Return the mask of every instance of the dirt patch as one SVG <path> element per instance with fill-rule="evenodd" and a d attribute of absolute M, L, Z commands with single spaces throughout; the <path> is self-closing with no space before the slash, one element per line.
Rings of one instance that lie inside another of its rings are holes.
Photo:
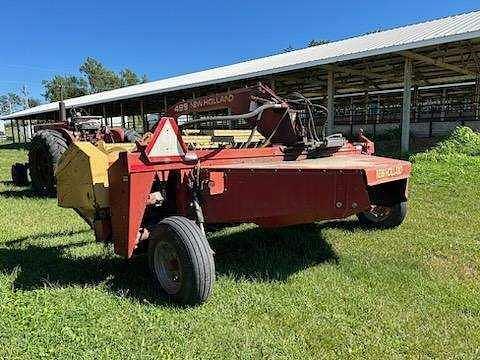
<path fill-rule="evenodd" d="M 451 276 L 456 276 L 457 278 L 465 280 L 470 279 L 479 279 L 479 264 L 471 260 L 460 259 L 457 255 L 452 254 L 452 255 L 435 254 L 426 261 L 425 266 L 431 271 L 435 274 L 442 277 Z"/>

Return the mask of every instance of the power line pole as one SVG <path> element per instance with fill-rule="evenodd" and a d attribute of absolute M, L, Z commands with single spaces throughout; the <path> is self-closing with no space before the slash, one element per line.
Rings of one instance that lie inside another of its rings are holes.
<path fill-rule="evenodd" d="M 7 100 L 9 107 L 9 114 L 12 114 L 13 112 L 13 108 L 12 101 L 9 99 L 7 99 Z"/>
<path fill-rule="evenodd" d="M 24 108 L 27 109 L 29 108 L 29 98 L 27 86 L 24 84 L 22 87 L 22 92 L 24 104 Z"/>

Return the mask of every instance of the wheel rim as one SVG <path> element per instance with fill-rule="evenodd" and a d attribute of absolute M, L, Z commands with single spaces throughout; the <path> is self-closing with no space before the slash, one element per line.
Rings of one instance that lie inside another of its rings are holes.
<path fill-rule="evenodd" d="M 387 219 L 390 215 L 392 211 L 392 207 L 379 206 L 373 205 L 370 211 L 364 214 L 367 219 L 373 222 L 381 222 Z"/>
<path fill-rule="evenodd" d="M 178 254 L 173 246 L 169 243 L 165 241 L 161 241 L 156 247 L 154 253 L 154 268 L 157 279 L 161 286 L 168 295 L 175 295 L 180 291 L 182 279 L 182 272 Z"/>

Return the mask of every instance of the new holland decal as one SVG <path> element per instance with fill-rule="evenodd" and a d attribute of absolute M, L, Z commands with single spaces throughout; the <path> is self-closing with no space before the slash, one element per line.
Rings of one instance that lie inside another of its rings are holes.
<path fill-rule="evenodd" d="M 376 170 L 376 175 L 377 179 L 380 179 L 394 177 L 401 175 L 403 172 L 403 166 L 401 165 L 391 167 L 387 168 L 381 168 Z"/>
<path fill-rule="evenodd" d="M 199 110 L 203 108 L 219 105 L 227 105 L 232 102 L 234 98 L 234 94 L 225 94 L 227 95 L 213 96 L 207 97 L 196 100 L 195 99 L 184 102 L 175 106 L 174 110 L 178 113 L 186 112 L 192 110 Z"/>

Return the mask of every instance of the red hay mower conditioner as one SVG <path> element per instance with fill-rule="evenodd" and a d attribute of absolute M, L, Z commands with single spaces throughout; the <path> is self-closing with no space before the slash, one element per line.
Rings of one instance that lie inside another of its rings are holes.
<path fill-rule="evenodd" d="M 116 254 L 127 258 L 147 250 L 149 264 L 156 286 L 171 300 L 182 303 L 195 304 L 204 302 L 211 293 L 215 276 L 213 253 L 206 239 L 205 226 L 210 224 L 253 223 L 263 227 L 276 227 L 309 223 L 319 220 L 346 218 L 355 214 L 363 225 L 379 228 L 390 228 L 400 225 L 406 216 L 407 185 L 411 167 L 409 162 L 373 156 L 374 144 L 361 135 L 357 142 L 348 142 L 340 135 L 325 136 L 319 114 L 324 108 L 311 102 L 299 93 L 283 100 L 264 85 L 257 86 L 178 103 L 169 110 L 170 117 L 161 118 L 150 138 L 137 142 L 136 150 L 128 151 L 120 147 L 96 146 L 86 142 L 73 143 L 61 160 L 57 171 L 58 197 L 60 206 L 73 208 L 92 226 L 98 241 L 113 241 Z M 197 150 L 183 141 L 181 128 L 243 120 L 253 130 L 245 142 Z M 201 117 L 178 126 L 177 120 L 181 115 L 202 114 L 228 108 L 230 115 Z M 263 140 L 254 144 L 251 140 L 257 132 Z"/>

